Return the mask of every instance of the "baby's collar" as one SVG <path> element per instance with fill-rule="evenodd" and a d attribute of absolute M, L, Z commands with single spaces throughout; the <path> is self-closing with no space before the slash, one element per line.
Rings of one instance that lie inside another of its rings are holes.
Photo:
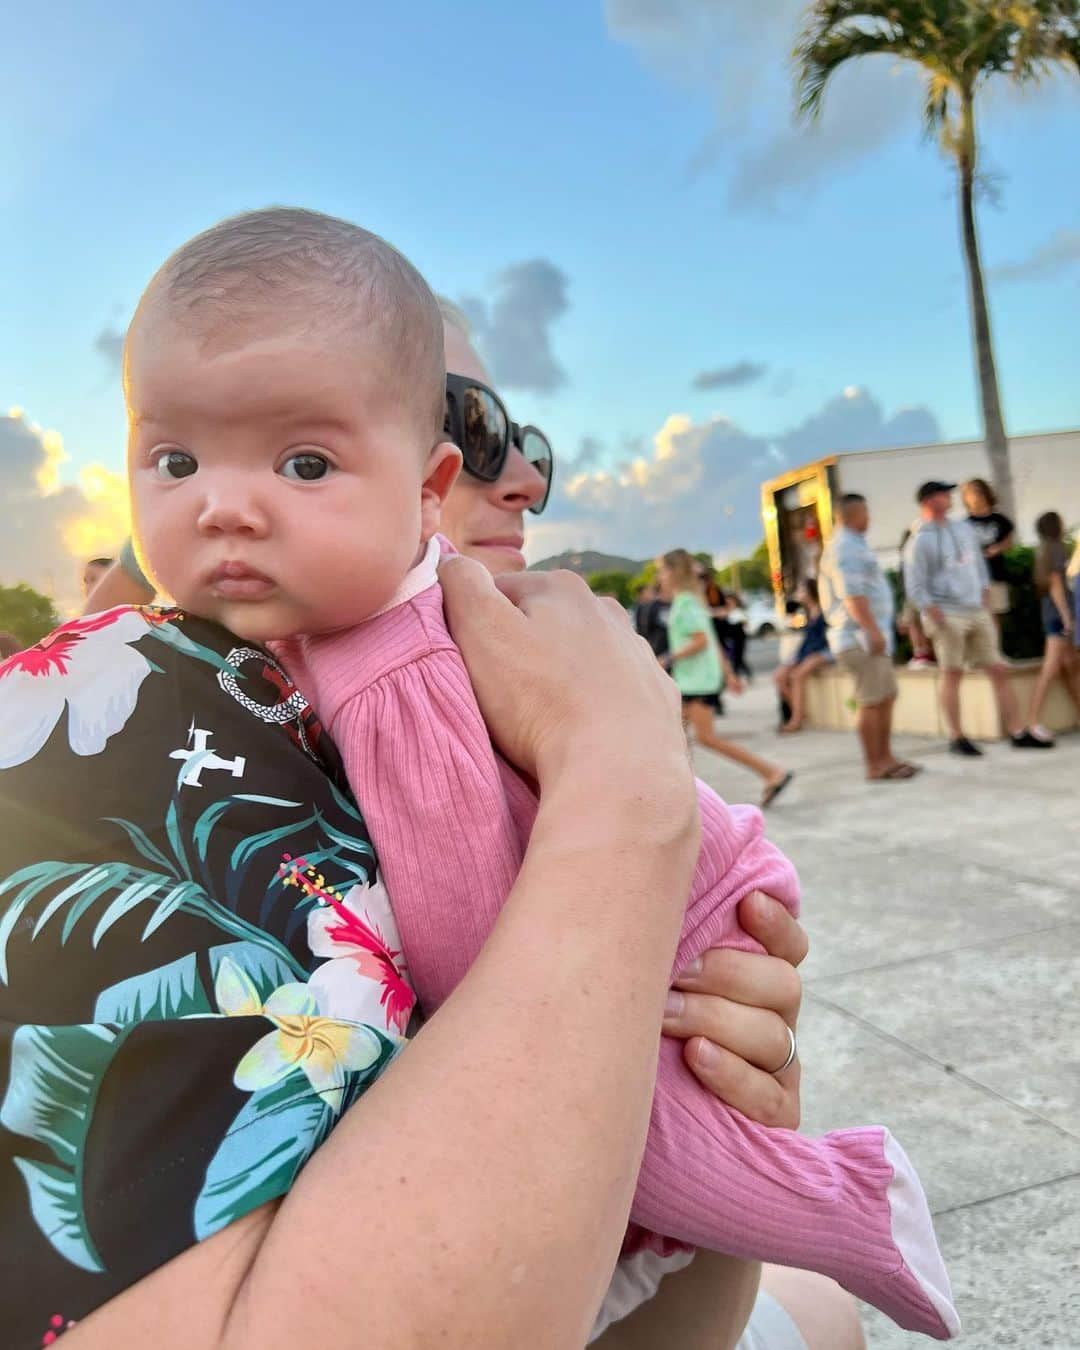
<path fill-rule="evenodd" d="M 438 583 L 438 563 L 442 555 L 456 552 L 452 544 L 441 535 L 436 535 L 428 542 L 423 557 L 408 573 L 389 601 L 364 621 L 370 621 L 408 602 Z"/>

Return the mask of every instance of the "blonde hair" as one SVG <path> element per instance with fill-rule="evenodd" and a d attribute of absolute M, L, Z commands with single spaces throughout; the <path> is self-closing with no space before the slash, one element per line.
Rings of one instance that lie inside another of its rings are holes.
<path fill-rule="evenodd" d="M 702 587 L 696 571 L 696 560 L 686 549 L 678 548 L 662 555 L 662 561 L 671 574 L 673 586 L 678 591 L 687 591 L 700 596 L 702 592 Z"/>
<path fill-rule="evenodd" d="M 268 313 L 314 330 L 337 324 L 346 327 L 361 322 L 372 336 L 386 380 L 393 382 L 402 401 L 440 434 L 445 411 L 445 362 L 441 308 L 420 272 L 386 240 L 348 221 L 301 208 L 271 207 L 227 218 L 180 246 L 159 269 L 141 297 L 129 335 L 146 316 L 162 312 L 209 342 L 226 344 L 241 326 Z"/>

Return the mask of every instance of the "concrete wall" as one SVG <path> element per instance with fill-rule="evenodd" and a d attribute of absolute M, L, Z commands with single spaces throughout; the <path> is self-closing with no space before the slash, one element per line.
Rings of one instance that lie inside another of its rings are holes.
<path fill-rule="evenodd" d="M 895 732 L 945 739 L 947 732 L 939 709 L 940 675 L 936 669 L 918 670 L 896 669 L 899 693 L 894 715 Z M 854 728 L 853 681 L 836 667 L 829 667 L 807 680 L 806 723 L 818 729 L 847 729 Z M 967 735 L 980 740 L 1002 739 L 992 687 L 984 674 L 973 671 L 966 674 L 961 687 L 962 718 Z M 1051 687 L 1042 716 L 1044 726 L 1056 733 L 1072 730 L 1079 726 L 1076 710 L 1060 680 Z M 1020 705 L 1021 715 L 1025 721 L 1040 666 L 1038 661 L 1016 662 L 1010 669 L 1010 677 Z"/>

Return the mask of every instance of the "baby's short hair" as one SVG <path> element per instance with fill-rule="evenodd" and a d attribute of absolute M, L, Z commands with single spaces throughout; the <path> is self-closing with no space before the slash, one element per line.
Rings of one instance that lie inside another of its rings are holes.
<path fill-rule="evenodd" d="M 367 327 L 385 364 L 385 372 L 436 437 L 442 432 L 445 412 L 445 358 L 442 317 L 437 300 L 421 274 L 400 252 L 379 236 L 343 219 L 300 208 L 270 207 L 227 218 L 180 246 L 157 271 L 140 300 L 132 329 L 142 314 L 160 312 L 205 336 L 208 342 L 228 341 L 231 333 L 267 309 L 315 329 L 336 323 L 345 328 L 358 321 Z"/>

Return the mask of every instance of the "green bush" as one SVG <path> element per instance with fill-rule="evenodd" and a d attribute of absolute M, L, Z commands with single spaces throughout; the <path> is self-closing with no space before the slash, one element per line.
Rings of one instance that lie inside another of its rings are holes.
<path fill-rule="evenodd" d="M 1041 618 L 1041 603 L 1034 577 L 1035 549 L 1023 545 L 1011 549 L 1004 554 L 1007 583 L 1010 589 L 1010 611 L 1001 616 L 1002 643 L 1005 654 L 1014 659 L 1041 657 L 1044 647 L 1044 636 Z"/>
<path fill-rule="evenodd" d="M 51 600 L 23 582 L 10 587 L 0 586 L 0 630 L 12 633 L 26 646 L 33 645 L 59 625 L 61 620 Z"/>
<path fill-rule="evenodd" d="M 618 571 L 592 573 L 587 579 L 589 587 L 595 594 L 611 596 L 617 599 L 624 608 L 629 608 L 633 601 L 634 595 L 632 588 L 633 579 L 630 573 Z"/>

